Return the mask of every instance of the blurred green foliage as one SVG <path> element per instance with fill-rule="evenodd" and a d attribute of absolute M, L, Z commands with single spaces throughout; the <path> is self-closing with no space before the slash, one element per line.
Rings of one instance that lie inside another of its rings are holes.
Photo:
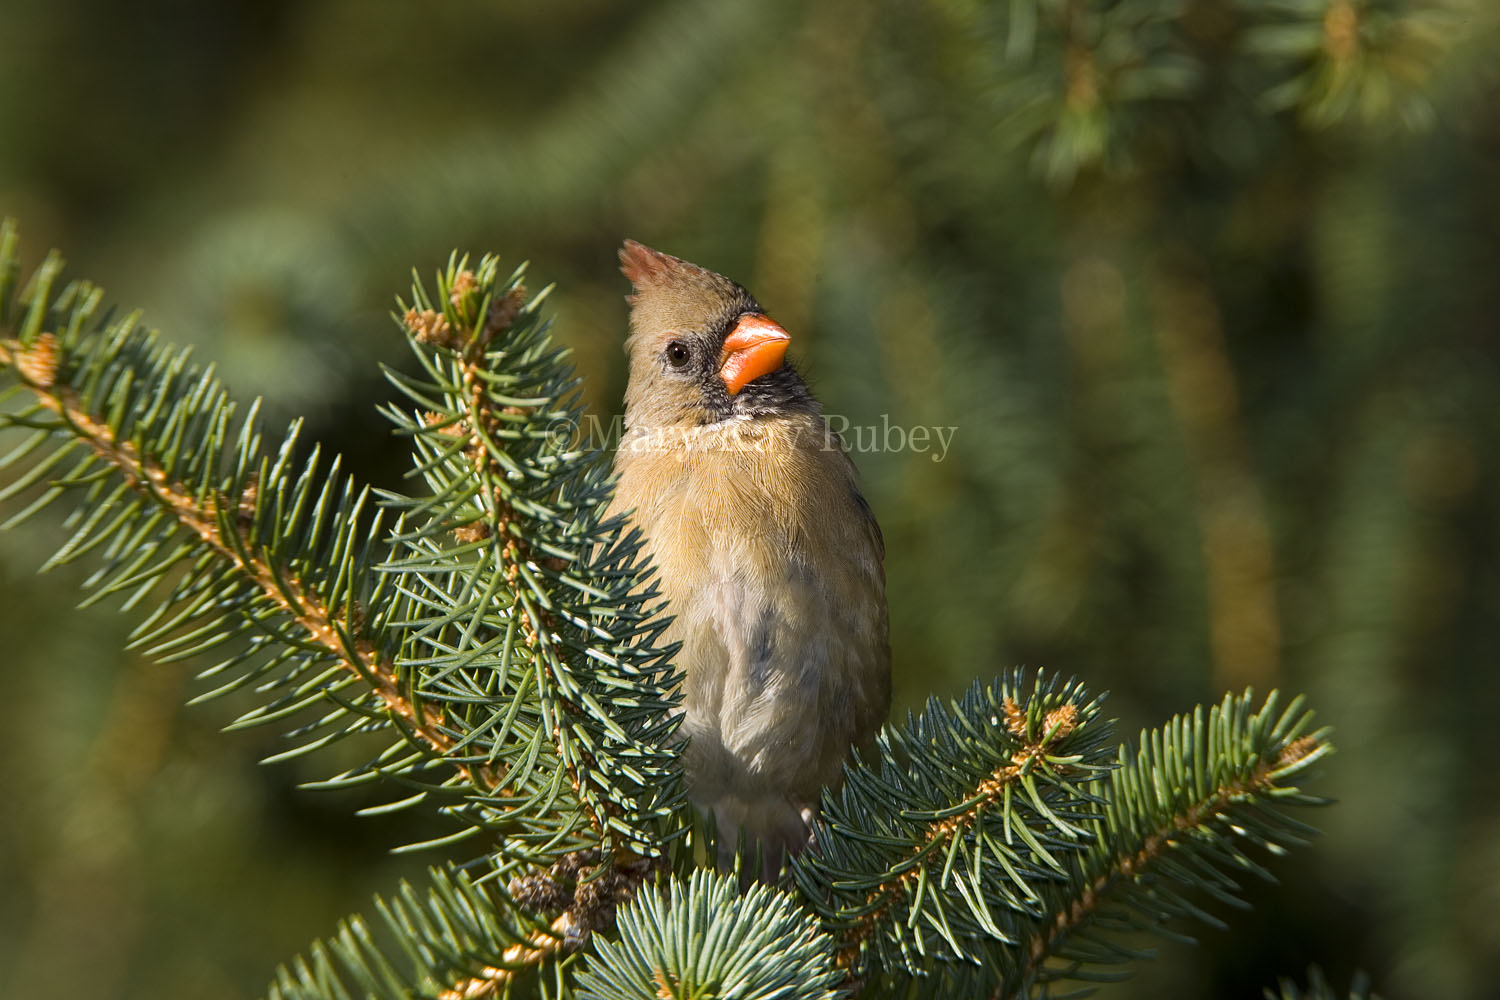
<path fill-rule="evenodd" d="M 240 394 L 265 393 L 274 416 L 302 415 L 368 479 L 389 484 L 406 460 L 373 407 L 389 396 L 376 362 L 401 363 L 401 339 L 385 315 L 413 263 L 432 268 L 455 246 L 533 259 L 532 274 L 557 282 L 558 337 L 573 347 L 602 420 L 620 409 L 625 311 L 613 250 L 628 235 L 741 279 L 794 335 L 794 351 L 829 410 L 842 416 L 885 534 L 898 700 L 905 707 L 1016 663 L 1050 667 L 1112 692 L 1108 707 L 1131 730 L 1248 684 L 1308 692 L 1342 748 L 1319 785 L 1342 800 L 1320 819 L 1327 833 L 1230 925 L 1108 995 L 1248 997 L 1317 960 L 1338 983 L 1363 966 L 1387 998 L 1491 996 L 1500 977 L 1500 785 L 1492 770 L 1500 705 L 1500 280 L 1500 18 L 1491 4 L 1415 0 L 931 0 L 679 0 L 657 3 L 143 2 L 10 0 L 0 18 L 0 213 L 20 218 L 29 252 L 61 245 L 72 267 L 222 368 Z M 280 962 L 423 859 L 388 857 L 395 820 L 351 820 L 357 799 L 295 791 L 296 766 L 255 767 L 276 746 L 269 733 L 216 735 L 235 707 L 179 708 L 195 690 L 187 669 L 141 663 L 120 651 L 126 624 L 109 611 L 74 612 L 76 576 L 33 577 L 53 538 L 0 534 L 0 676 L 11 710 L 0 743 L 0 996 L 36 996 L 81 973 L 95 997 L 233 997 L 259 991 Z M 942 460 L 903 437 L 914 427 L 955 429 Z"/>

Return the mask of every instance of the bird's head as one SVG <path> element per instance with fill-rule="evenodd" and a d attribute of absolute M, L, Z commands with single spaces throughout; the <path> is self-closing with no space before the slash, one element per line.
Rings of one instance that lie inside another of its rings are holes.
<path fill-rule="evenodd" d="M 630 333 L 626 343 L 630 368 L 626 399 L 626 425 L 636 427 L 708 424 L 738 416 L 773 415 L 801 410 L 816 412 L 816 405 L 800 377 L 785 360 L 790 335 L 765 314 L 752 295 L 735 281 L 628 239 L 620 251 L 621 271 L 632 283 Z"/>

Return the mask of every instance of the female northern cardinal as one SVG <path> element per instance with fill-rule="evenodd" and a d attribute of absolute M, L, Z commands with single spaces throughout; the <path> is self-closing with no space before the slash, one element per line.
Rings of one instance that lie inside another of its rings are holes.
<path fill-rule="evenodd" d="M 625 428 L 615 460 L 618 483 L 613 509 L 628 512 L 643 534 L 674 620 L 665 639 L 683 643 L 676 663 L 684 671 L 685 763 L 692 799 L 713 813 L 728 855 L 740 828 L 761 844 L 766 877 L 778 870 L 784 853 L 803 849 L 821 789 L 839 783 L 851 746 L 869 741 L 889 711 L 890 665 L 881 532 L 858 488 L 854 467 L 801 377 L 784 360 L 789 337 L 739 284 L 685 261 L 627 240 L 620 253 L 623 274 L 633 283 Z"/>

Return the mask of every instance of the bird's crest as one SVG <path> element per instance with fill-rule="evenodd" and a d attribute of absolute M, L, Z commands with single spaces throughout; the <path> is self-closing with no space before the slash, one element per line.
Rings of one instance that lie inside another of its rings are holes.
<path fill-rule="evenodd" d="M 637 293 L 671 284 L 681 283 L 685 280 L 694 284 L 702 284 L 712 279 L 722 282 L 728 281 L 689 262 L 646 246 L 634 240 L 626 239 L 619 253 L 622 274 L 631 281 Z M 631 296 L 629 300 L 634 301 L 636 296 Z"/>

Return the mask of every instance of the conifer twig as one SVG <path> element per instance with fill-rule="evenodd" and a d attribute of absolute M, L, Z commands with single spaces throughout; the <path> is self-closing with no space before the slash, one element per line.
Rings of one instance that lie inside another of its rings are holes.
<path fill-rule="evenodd" d="M 526 410 L 515 406 L 497 407 L 485 378 L 488 348 L 518 319 L 527 299 L 526 286 L 518 283 L 490 305 L 484 318 L 468 324 L 468 332 L 455 331 L 445 316 L 434 310 L 408 309 L 402 320 L 417 340 L 456 351 L 460 396 L 466 409 L 451 429 L 469 436 L 464 450 L 472 463 L 474 476 L 484 483 L 503 482 L 505 471 L 492 452 L 507 419 L 524 415 Z M 513 595 L 526 645 L 537 650 L 551 646 L 555 627 L 545 610 L 536 608 L 526 597 L 522 578 L 523 566 L 534 558 L 528 540 L 511 526 L 521 518 L 497 487 L 483 490 L 480 501 L 486 517 L 481 526 L 467 525 L 462 530 L 493 539 L 497 559 Z M 479 281 L 473 271 L 465 268 L 455 274 L 448 297 L 461 322 L 468 319 Z M 606 835 L 606 825 L 584 795 L 578 797 L 593 829 L 602 840 Z M 560 754 L 575 793 L 586 779 Z M 562 726 L 553 726 L 553 739 L 562 742 Z M 579 711 L 565 702 L 563 707 L 577 717 Z"/>
<path fill-rule="evenodd" d="M 996 769 L 976 786 L 965 810 L 931 822 L 930 835 L 914 847 L 907 860 L 888 869 L 887 876 L 868 896 L 873 906 L 846 934 L 844 944 L 836 954 L 836 961 L 842 968 L 853 968 L 860 942 L 876 931 L 878 924 L 905 889 L 920 878 L 923 860 L 975 822 L 986 809 L 1003 798 L 1034 765 L 1045 756 L 1052 744 L 1070 734 L 1079 722 L 1079 708 L 1073 701 L 1066 702 L 1047 712 L 1035 737 L 1030 736 L 1026 710 L 1008 697 L 1002 702 L 1006 728 L 1022 745 L 1011 755 L 1010 762 Z"/>
<path fill-rule="evenodd" d="M 1225 818 L 1233 804 L 1265 795 L 1275 787 L 1278 773 L 1302 761 L 1326 744 L 1317 736 L 1305 736 L 1289 742 L 1272 761 L 1260 761 L 1248 776 L 1219 784 L 1199 799 L 1173 814 L 1145 837 L 1136 851 L 1115 856 L 1109 865 L 1091 881 L 1083 885 L 1071 904 L 1060 910 L 1051 925 L 1034 936 L 1027 946 L 1019 978 L 1020 983 L 1028 983 L 1067 936 L 1095 913 L 1114 887 L 1147 872 L 1155 862 L 1174 846 L 1174 838 Z M 1003 1000 L 1015 985 L 1003 982 L 991 1000 Z"/>
<path fill-rule="evenodd" d="M 454 749 L 454 740 L 444 731 L 442 715 L 429 706 L 417 705 L 403 693 L 391 669 L 367 640 L 347 642 L 336 625 L 335 614 L 315 591 L 294 573 L 257 559 L 250 546 L 229 543 L 223 531 L 233 529 L 232 522 L 218 516 L 220 511 L 237 509 L 241 501 L 213 490 L 200 499 L 171 480 L 150 456 L 142 456 L 132 442 L 117 440 L 111 428 L 86 411 L 72 388 L 56 385 L 59 345 L 52 333 L 41 333 L 30 347 L 12 339 L 0 339 L 0 366 L 12 367 L 40 404 L 64 421 L 95 455 L 120 472 L 128 485 L 171 515 L 181 527 L 191 533 L 294 620 L 309 641 L 337 659 L 344 669 L 362 679 L 409 731 L 440 756 Z M 455 761 L 454 766 L 475 788 L 490 793 L 494 782 L 482 782 L 467 765 Z"/>

